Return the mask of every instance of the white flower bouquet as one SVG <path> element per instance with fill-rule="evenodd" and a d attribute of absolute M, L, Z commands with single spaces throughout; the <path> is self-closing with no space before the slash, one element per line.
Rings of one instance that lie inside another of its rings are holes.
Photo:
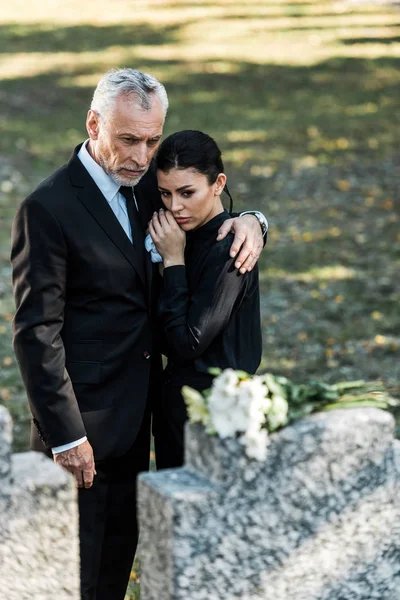
<path fill-rule="evenodd" d="M 221 438 L 230 437 L 238 437 L 248 458 L 261 461 L 265 459 L 268 445 L 268 434 L 288 424 L 313 412 L 333 409 L 371 406 L 384 409 L 400 405 L 398 401 L 387 394 L 380 384 L 368 383 L 364 381 L 342 382 L 332 385 L 312 380 L 309 384 L 298 385 L 283 377 L 275 376 L 269 373 L 261 375 L 249 375 L 243 371 L 211 369 L 211 373 L 216 376 L 210 389 L 201 393 L 187 386 L 182 387 L 182 393 L 186 403 L 190 423 L 201 423 L 209 434 L 218 434 Z"/>

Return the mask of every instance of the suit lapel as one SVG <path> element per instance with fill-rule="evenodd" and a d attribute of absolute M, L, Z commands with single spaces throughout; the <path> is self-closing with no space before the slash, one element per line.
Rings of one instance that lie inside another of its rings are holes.
<path fill-rule="evenodd" d="M 124 231 L 109 204 L 78 158 L 77 154 L 81 146 L 78 146 L 75 150 L 73 155 L 68 165 L 68 169 L 71 181 L 76 190 L 77 196 L 100 226 L 111 240 L 118 248 L 138 274 L 144 286 L 147 288 L 145 268 L 139 259 L 133 245 Z"/>

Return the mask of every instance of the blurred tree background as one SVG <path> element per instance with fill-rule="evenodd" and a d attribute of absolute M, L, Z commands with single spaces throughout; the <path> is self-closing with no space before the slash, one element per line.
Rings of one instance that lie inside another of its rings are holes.
<path fill-rule="evenodd" d="M 260 208 L 271 222 L 268 243 L 260 262 L 263 321 L 264 353 L 261 369 L 284 374 L 299 382 L 315 376 L 326 381 L 357 378 L 382 379 L 392 392 L 399 394 L 400 352 L 400 234 L 399 226 L 400 126 L 399 99 L 400 13 L 396 5 L 322 0 L 170 0 L 89 0 L 85 3 L 74 0 L 15 0 L 3 5 L 0 17 L 0 331 L 0 399 L 11 411 L 15 419 L 16 449 L 26 449 L 28 416 L 25 397 L 11 348 L 12 302 L 9 259 L 10 228 L 17 204 L 42 179 L 68 159 L 74 146 L 86 137 L 84 122 L 93 89 L 105 69 L 128 66 L 155 74 L 166 86 L 171 103 L 165 133 L 187 128 L 201 129 L 214 136 L 222 148 L 236 209 Z"/>

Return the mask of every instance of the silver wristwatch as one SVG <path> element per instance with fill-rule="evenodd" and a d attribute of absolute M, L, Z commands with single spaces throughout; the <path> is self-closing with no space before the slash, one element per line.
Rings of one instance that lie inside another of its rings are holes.
<path fill-rule="evenodd" d="M 268 228 L 268 221 L 265 216 L 261 212 L 257 211 L 245 211 L 240 214 L 240 216 L 242 216 L 246 214 L 250 214 L 257 218 L 261 228 L 263 237 L 267 234 Z"/>

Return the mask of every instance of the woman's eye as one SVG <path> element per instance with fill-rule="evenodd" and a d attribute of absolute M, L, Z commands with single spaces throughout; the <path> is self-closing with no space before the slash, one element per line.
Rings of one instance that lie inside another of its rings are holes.
<path fill-rule="evenodd" d="M 160 191 L 160 193 L 162 197 L 166 197 L 170 195 L 170 193 L 165 191 Z"/>
<path fill-rule="evenodd" d="M 183 197 L 187 198 L 191 196 L 194 193 L 191 191 L 187 191 L 182 193 Z"/>

